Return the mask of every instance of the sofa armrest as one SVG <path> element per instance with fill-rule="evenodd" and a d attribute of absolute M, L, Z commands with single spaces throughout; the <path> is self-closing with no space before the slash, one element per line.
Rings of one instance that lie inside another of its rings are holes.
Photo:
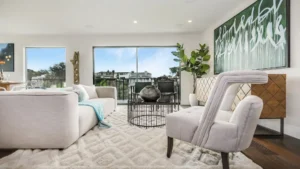
<path fill-rule="evenodd" d="M 54 92 L 36 91 L 32 92 L 26 91 L 28 92 L 0 92 L 0 149 L 31 148 L 65 148 L 69 146 L 77 140 L 79 136 L 79 124 L 78 101 L 78 97 L 75 93 L 67 92 Z"/>
<path fill-rule="evenodd" d="M 104 87 L 96 87 L 96 91 L 98 96 L 98 98 L 111 98 L 115 99 L 115 109 L 117 105 L 117 91 L 116 87 L 106 86 Z"/>
<path fill-rule="evenodd" d="M 116 87 L 113 87 L 108 86 L 104 87 L 96 87 L 96 91 L 98 96 L 98 98 L 112 98 L 117 100 L 117 92 Z"/>

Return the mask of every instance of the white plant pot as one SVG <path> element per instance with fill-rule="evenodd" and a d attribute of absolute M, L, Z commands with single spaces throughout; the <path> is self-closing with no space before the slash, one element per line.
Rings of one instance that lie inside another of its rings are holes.
<path fill-rule="evenodd" d="M 189 97 L 189 102 L 191 106 L 198 106 L 198 101 L 196 97 L 196 94 L 190 94 Z"/>

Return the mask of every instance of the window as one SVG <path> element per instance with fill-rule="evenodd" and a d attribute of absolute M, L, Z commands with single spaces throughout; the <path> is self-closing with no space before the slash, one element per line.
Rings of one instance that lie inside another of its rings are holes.
<path fill-rule="evenodd" d="M 28 86 L 32 88 L 58 88 L 65 87 L 66 75 L 66 68 L 65 64 L 66 56 L 66 49 L 64 48 L 48 47 L 50 48 L 40 47 L 42 48 L 37 47 L 39 48 L 27 48 L 25 49 L 27 65 L 27 76 Z"/>
<path fill-rule="evenodd" d="M 171 71 L 170 68 L 179 66 L 178 62 L 173 61 L 175 57 L 174 57 L 171 52 L 176 50 L 176 48 L 172 47 L 140 47 L 142 48 L 138 48 L 137 52 L 138 58 L 138 68 L 137 72 L 146 72 L 150 73 L 151 77 L 155 78 L 163 76 L 167 76 L 174 77 L 174 75 Z"/>
<path fill-rule="evenodd" d="M 116 86 L 118 90 L 119 103 L 122 101 L 126 101 L 128 92 L 128 86 L 134 85 L 135 82 L 140 81 L 149 81 L 153 82 L 159 77 L 166 76 L 170 78 L 175 78 L 179 80 L 179 74 L 177 73 L 178 69 L 179 63 L 174 61 L 175 56 L 172 55 L 171 51 L 176 51 L 176 47 L 94 47 L 94 84 L 97 86 Z"/>

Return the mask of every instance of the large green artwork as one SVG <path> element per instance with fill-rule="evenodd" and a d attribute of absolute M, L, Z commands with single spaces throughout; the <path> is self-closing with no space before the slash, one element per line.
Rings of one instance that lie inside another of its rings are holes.
<path fill-rule="evenodd" d="M 219 73 L 232 70 L 260 69 L 271 69 L 289 67 L 289 11 L 289 6 L 290 4 L 289 0 L 259 0 L 216 29 L 214 32 L 214 68 L 215 74 L 219 74 Z"/>

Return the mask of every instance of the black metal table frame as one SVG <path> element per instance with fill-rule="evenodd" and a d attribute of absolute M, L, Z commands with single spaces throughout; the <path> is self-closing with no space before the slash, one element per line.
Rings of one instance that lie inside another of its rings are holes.
<path fill-rule="evenodd" d="M 133 102 L 129 100 L 128 103 L 128 112 L 127 116 L 128 118 L 128 122 L 133 125 L 140 127 L 148 128 L 153 127 L 161 127 L 165 125 L 165 116 L 168 114 L 178 110 L 179 108 L 179 104 L 175 102 L 168 103 L 160 102 Z M 146 119 L 146 126 L 143 122 L 142 118 L 144 118 L 145 121 Z M 149 126 L 148 123 L 148 119 L 151 120 L 151 124 Z M 144 111 L 144 113 L 142 113 L 142 108 Z"/>
<path fill-rule="evenodd" d="M 280 138 L 284 137 L 284 118 L 260 118 L 263 120 L 269 120 L 280 119 L 280 131 L 278 132 L 274 130 L 267 128 L 263 126 L 260 126 L 264 128 L 265 128 L 265 129 L 270 131 L 274 133 L 279 133 L 277 134 L 254 134 L 255 137 L 266 138 Z"/>

